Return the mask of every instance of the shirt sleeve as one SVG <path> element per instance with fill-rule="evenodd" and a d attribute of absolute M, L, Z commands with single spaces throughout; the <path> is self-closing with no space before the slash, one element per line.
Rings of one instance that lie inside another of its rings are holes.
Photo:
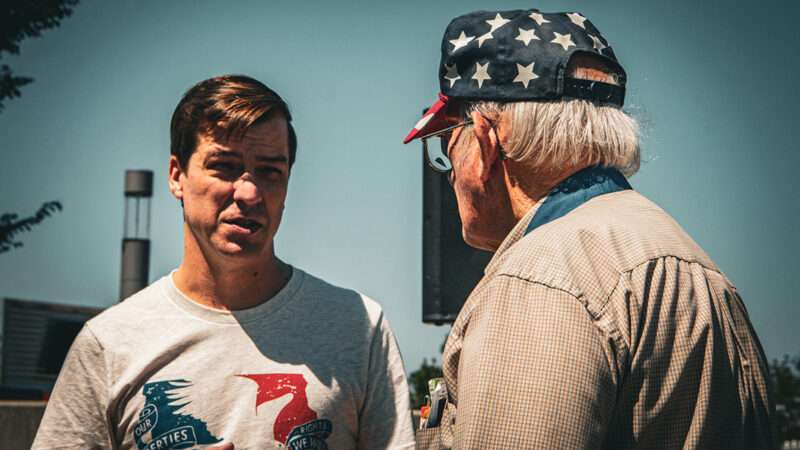
<path fill-rule="evenodd" d="M 88 326 L 84 326 L 74 341 L 69 351 L 49 400 L 32 447 L 33 450 L 48 449 L 90 449 L 95 450 L 112 448 L 109 425 L 105 411 L 108 403 L 108 373 L 103 348 Z"/>
<path fill-rule="evenodd" d="M 580 300 L 569 292 L 511 276 L 501 275 L 487 284 L 463 334 L 463 342 L 458 368 L 454 438 L 453 449 L 492 448 L 557 448 L 586 449 L 602 447 L 606 429 L 611 418 L 616 396 L 616 383 L 608 360 L 611 349 Z"/>
<path fill-rule="evenodd" d="M 359 449 L 413 449 L 415 445 L 413 427 L 411 420 L 410 398 L 405 371 L 402 359 L 395 337 L 385 316 L 381 313 L 371 344 L 367 386 L 365 399 L 359 415 Z"/>

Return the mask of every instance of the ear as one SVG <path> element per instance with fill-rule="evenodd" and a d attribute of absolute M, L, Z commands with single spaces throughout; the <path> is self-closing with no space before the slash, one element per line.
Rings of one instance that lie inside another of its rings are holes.
<path fill-rule="evenodd" d="M 473 111 L 471 115 L 474 124 L 473 131 L 480 146 L 481 151 L 480 168 L 480 180 L 484 183 L 488 181 L 491 171 L 492 166 L 498 161 L 500 154 L 498 137 L 490 122 L 477 111 Z"/>
<path fill-rule="evenodd" d="M 168 183 L 169 189 L 175 198 L 182 201 L 183 200 L 182 179 L 183 171 L 177 158 L 174 154 L 170 156 L 168 171 Z"/>

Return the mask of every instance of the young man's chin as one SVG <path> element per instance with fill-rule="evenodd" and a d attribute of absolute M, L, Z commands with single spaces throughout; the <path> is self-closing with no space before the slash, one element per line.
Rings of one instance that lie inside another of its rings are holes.
<path fill-rule="evenodd" d="M 225 256 L 234 258 L 239 257 L 253 257 L 262 254 L 265 245 L 262 241 L 255 242 L 245 239 L 227 239 L 215 246 L 220 253 Z"/>

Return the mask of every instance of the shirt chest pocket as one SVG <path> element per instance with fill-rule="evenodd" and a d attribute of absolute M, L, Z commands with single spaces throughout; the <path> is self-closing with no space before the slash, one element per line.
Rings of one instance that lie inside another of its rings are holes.
<path fill-rule="evenodd" d="M 452 447 L 454 427 L 455 427 L 456 407 L 449 402 L 446 407 L 439 426 L 430 428 L 419 429 L 416 433 L 415 438 L 417 450 L 447 450 Z"/>

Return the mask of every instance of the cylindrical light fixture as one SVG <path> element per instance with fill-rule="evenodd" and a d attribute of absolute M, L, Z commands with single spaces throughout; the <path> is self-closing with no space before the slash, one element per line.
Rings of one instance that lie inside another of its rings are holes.
<path fill-rule="evenodd" d="M 148 285 L 150 245 L 150 218 L 153 178 L 153 172 L 148 170 L 127 170 L 125 174 L 125 213 L 122 246 L 121 274 L 120 287 L 120 302 Z"/>

